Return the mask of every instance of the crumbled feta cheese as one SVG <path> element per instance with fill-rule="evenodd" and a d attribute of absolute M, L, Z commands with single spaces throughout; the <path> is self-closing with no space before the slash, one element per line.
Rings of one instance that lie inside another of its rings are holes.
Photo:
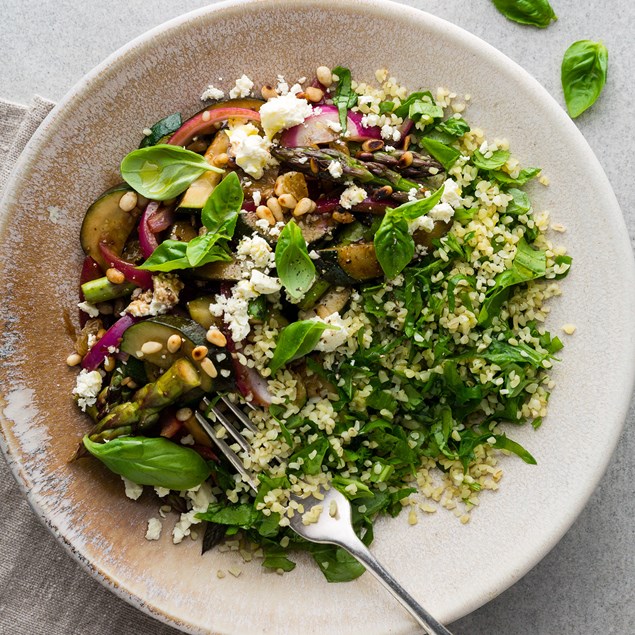
<path fill-rule="evenodd" d="M 244 73 L 241 78 L 237 79 L 235 83 L 235 87 L 231 89 L 229 93 L 229 97 L 233 99 L 238 98 L 248 97 L 249 96 L 254 85 L 253 81 L 248 77 Z"/>
<path fill-rule="evenodd" d="M 261 202 L 262 198 L 261 192 L 258 190 L 254 190 L 252 196 L 252 200 L 253 198 L 254 205 L 259 206 Z"/>
<path fill-rule="evenodd" d="M 457 182 L 452 179 L 447 179 L 444 183 L 444 190 L 441 197 L 441 201 L 450 205 L 456 209 L 462 205 L 461 189 Z"/>
<path fill-rule="evenodd" d="M 326 352 L 332 352 L 347 341 L 349 337 L 349 332 L 338 311 L 322 319 L 318 317 L 312 318 L 312 320 L 321 322 L 336 328 L 328 328 L 324 330 L 314 350 Z"/>
<path fill-rule="evenodd" d="M 154 487 L 155 492 L 159 498 L 162 498 L 166 496 L 170 493 L 170 489 L 161 487 Z"/>
<path fill-rule="evenodd" d="M 255 269 L 251 273 L 251 282 L 255 291 L 260 294 L 271 294 L 280 291 L 281 285 L 278 278 L 269 276 Z"/>
<path fill-rule="evenodd" d="M 159 540 L 161 533 L 162 528 L 162 524 L 160 520 L 156 518 L 150 518 L 148 521 L 148 526 L 147 531 L 145 536 L 146 540 L 150 541 L 154 541 Z"/>
<path fill-rule="evenodd" d="M 259 131 L 252 123 L 248 123 L 228 128 L 227 133 L 230 140 L 230 153 L 235 159 L 238 166 L 255 179 L 259 179 L 263 176 L 264 168 L 270 163 L 272 158 L 269 151 L 270 145 L 269 140 L 259 135 Z"/>
<path fill-rule="evenodd" d="M 82 311 L 90 316 L 90 317 L 94 318 L 99 316 L 99 311 L 95 305 L 90 303 L 86 301 L 78 303 L 78 308 Z"/>
<path fill-rule="evenodd" d="M 179 293 L 183 288 L 183 284 L 179 279 L 177 275 L 168 273 L 160 273 L 153 276 L 153 289 L 144 291 L 135 296 L 134 293 L 132 302 L 124 309 L 124 313 L 129 313 L 136 317 L 156 316 L 168 313 L 179 302 Z"/>
<path fill-rule="evenodd" d="M 337 179 L 341 177 L 343 173 L 343 169 L 340 161 L 335 160 L 330 162 L 328 166 L 328 170 L 332 177 Z"/>
<path fill-rule="evenodd" d="M 362 202 L 367 196 L 367 192 L 362 188 L 351 183 L 341 194 L 339 204 L 345 209 L 350 209 L 354 206 Z"/>
<path fill-rule="evenodd" d="M 250 299 L 256 298 L 258 294 L 255 290 L 251 281 L 245 280 L 240 280 L 232 289 L 232 294 L 229 298 L 219 294 L 215 298 L 215 302 L 210 304 L 209 310 L 213 315 L 218 317 L 222 316 L 224 321 L 230 327 L 232 339 L 236 342 L 243 341 L 250 331 L 248 308 L 248 303 Z"/>
<path fill-rule="evenodd" d="M 277 82 L 276 90 L 280 95 L 284 95 L 288 94 L 289 90 L 289 86 L 285 79 L 283 75 L 277 75 Z"/>
<path fill-rule="evenodd" d="M 454 215 L 454 210 L 452 206 L 447 203 L 442 202 L 433 207 L 428 214 L 428 217 L 435 221 L 445 222 L 449 222 Z"/>
<path fill-rule="evenodd" d="M 215 500 L 211 487 L 206 481 L 199 486 L 185 492 L 181 492 L 181 495 L 187 498 L 191 509 L 186 513 L 181 514 L 180 518 L 175 525 L 172 534 L 174 544 L 178 544 L 187 536 L 191 534 L 191 526 L 202 522 L 195 516 L 199 513 L 206 512 L 210 503 Z"/>
<path fill-rule="evenodd" d="M 97 370 L 91 371 L 83 369 L 77 377 L 76 381 L 76 385 L 72 393 L 77 396 L 77 403 L 83 412 L 86 408 L 94 405 L 101 389 L 102 385 L 102 376 Z"/>
<path fill-rule="evenodd" d="M 122 476 L 125 488 L 125 495 L 129 498 L 133 500 L 137 500 L 141 496 L 143 492 L 143 486 L 133 482 L 129 480 Z"/>
<path fill-rule="evenodd" d="M 434 227 L 434 220 L 428 215 L 423 215 L 418 217 L 411 221 L 408 221 L 408 225 L 409 233 L 412 234 L 421 229 L 425 230 L 426 232 L 430 232 Z"/>
<path fill-rule="evenodd" d="M 326 126 L 330 129 L 338 133 L 342 131 L 342 127 L 340 123 L 336 121 L 327 121 Z"/>
<path fill-rule="evenodd" d="M 408 192 L 408 201 L 413 201 L 417 200 L 417 192 L 418 192 L 417 188 L 411 188 Z"/>
<path fill-rule="evenodd" d="M 311 259 L 316 260 L 320 258 L 320 256 L 318 252 L 314 250 L 311 250 L 308 254 Z"/>
<path fill-rule="evenodd" d="M 180 439 L 180 443 L 183 445 L 194 445 L 195 441 L 192 435 L 188 434 Z"/>
<path fill-rule="evenodd" d="M 260 110 L 261 124 L 269 140 L 277 133 L 282 130 L 287 129 L 304 122 L 304 120 L 312 114 L 312 108 L 306 99 L 297 98 L 291 91 L 290 93 L 271 99 L 261 106 Z"/>
<path fill-rule="evenodd" d="M 268 242 L 261 236 L 255 233 L 250 237 L 244 237 L 239 243 L 236 250 L 238 260 L 243 260 L 249 269 L 254 267 L 265 270 L 273 266 L 275 262 L 273 252 Z"/>
<path fill-rule="evenodd" d="M 201 95 L 200 99 L 203 101 L 208 100 L 220 100 L 224 98 L 224 91 L 215 87 L 212 85 L 208 85 Z"/>

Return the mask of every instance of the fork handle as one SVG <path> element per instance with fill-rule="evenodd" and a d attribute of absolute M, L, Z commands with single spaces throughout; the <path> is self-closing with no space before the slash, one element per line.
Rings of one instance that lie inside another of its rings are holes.
<path fill-rule="evenodd" d="M 419 604 L 397 581 L 383 566 L 360 540 L 355 535 L 355 540 L 347 539 L 346 544 L 338 543 L 365 566 L 391 593 L 425 630 L 428 635 L 453 635 L 449 631 Z"/>

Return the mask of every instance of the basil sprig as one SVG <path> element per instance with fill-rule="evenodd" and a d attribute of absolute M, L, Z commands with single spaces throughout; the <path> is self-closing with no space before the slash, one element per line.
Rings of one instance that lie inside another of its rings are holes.
<path fill-rule="evenodd" d="M 208 232 L 187 242 L 172 240 L 165 240 L 140 267 L 141 269 L 164 272 L 197 267 L 216 261 L 231 261 L 231 256 L 226 247 L 227 241 L 233 237 L 237 220 L 243 201 L 243 193 L 238 176 L 233 171 L 216 186 L 207 200 L 201 213 L 202 221 Z"/>
<path fill-rule="evenodd" d="M 552 22 L 558 19 L 548 0 L 492 0 L 496 8 L 508 19 L 518 23 L 533 26 L 540 28 L 547 28 Z"/>
<path fill-rule="evenodd" d="M 347 130 L 347 120 L 348 110 L 357 104 L 358 96 L 352 88 L 351 75 L 350 70 L 341 66 L 337 66 L 331 71 L 339 77 L 333 98 L 333 103 L 338 109 L 340 125 L 343 133 Z"/>
<path fill-rule="evenodd" d="M 147 485 L 177 490 L 186 490 L 197 486 L 207 479 L 211 473 L 210 469 L 204 459 L 195 451 L 161 437 L 152 438 L 142 437 L 119 437 L 107 443 L 95 443 L 85 436 L 83 442 L 88 451 L 107 466 L 111 471 L 141 485 Z"/>
<path fill-rule="evenodd" d="M 275 252 L 275 258 L 277 273 L 281 283 L 285 288 L 287 293 L 292 300 L 300 300 L 312 285 L 315 278 L 316 267 L 308 254 L 306 242 L 299 227 L 294 221 L 290 220 L 283 229 L 277 241 Z"/>
<path fill-rule="evenodd" d="M 572 118 L 576 118 L 596 102 L 606 82 L 608 65 L 608 51 L 602 43 L 585 40 L 574 42 L 565 52 L 561 68 L 561 80 L 568 112 Z"/>
<path fill-rule="evenodd" d="M 287 326 L 280 332 L 274 355 L 269 366 L 273 375 L 283 366 L 290 362 L 300 358 L 313 351 L 319 341 L 322 334 L 326 329 L 331 329 L 338 330 L 337 326 L 328 324 L 324 322 L 315 320 L 303 320 L 292 323 Z"/>
<path fill-rule="evenodd" d="M 374 244 L 377 259 L 387 278 L 391 279 L 398 275 L 409 263 L 414 256 L 415 244 L 408 227 L 408 220 L 412 221 L 431 210 L 440 200 L 444 190 L 444 186 L 427 198 L 410 201 L 394 209 L 387 209 L 380 225 L 374 237 Z"/>
<path fill-rule="evenodd" d="M 173 198 L 185 191 L 194 181 L 207 171 L 222 173 L 223 170 L 209 164 L 201 155 L 177 146 L 160 144 L 149 147 L 137 149 L 129 153 L 122 161 L 120 168 L 123 179 L 135 190 L 142 195 L 148 198 L 161 201 Z"/>

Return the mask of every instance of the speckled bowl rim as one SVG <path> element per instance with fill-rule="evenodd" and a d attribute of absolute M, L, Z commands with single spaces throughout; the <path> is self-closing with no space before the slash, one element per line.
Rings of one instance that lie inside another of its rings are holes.
<path fill-rule="evenodd" d="M 624 278 L 635 280 L 635 263 L 626 227 L 619 205 L 604 171 L 584 137 L 556 101 L 539 82 L 520 66 L 488 43 L 458 26 L 426 12 L 387 0 L 356 0 L 347 2 L 347 10 L 370 13 L 389 20 L 393 11 L 409 14 L 414 24 L 424 19 L 432 27 L 461 38 L 480 53 L 489 56 L 499 67 L 513 70 L 521 81 L 533 89 L 547 108 L 558 113 L 563 134 L 568 135 L 604 183 L 606 212 L 619 229 L 622 240 L 615 248 L 623 254 Z M 246 10 L 266 10 L 269 6 L 282 4 L 286 0 L 231 0 L 192 11 L 168 21 L 139 36 L 117 50 L 75 84 L 53 109 L 40 126 L 19 158 L 5 189 L 5 194 L 0 205 L 0 231 L 4 230 L 7 221 L 6 206 L 9 191 L 28 175 L 31 159 L 37 149 L 55 129 L 67 108 L 74 105 L 99 82 L 102 71 L 114 65 L 122 63 L 122 58 L 133 48 L 138 56 L 143 54 L 143 46 L 174 28 L 201 17 L 215 14 L 243 5 Z M 602 469 L 587 477 L 584 494 L 571 504 L 563 520 L 543 541 L 541 548 L 527 558 L 525 567 L 514 571 L 503 583 L 485 590 L 457 606 L 452 614 L 437 616 L 447 623 L 466 615 L 495 597 L 521 578 L 553 548 L 577 518 L 605 472 L 623 428 L 635 382 L 635 339 L 624 357 L 630 356 L 634 361 L 624 379 L 623 399 L 614 405 L 612 435 L 607 444 L 601 448 L 604 454 Z M 12 472 L 34 512 L 73 558 L 90 574 L 125 601 L 160 621 L 189 633 L 201 633 L 197 627 L 165 613 L 158 607 L 147 604 L 144 600 L 113 581 L 94 564 L 86 559 L 46 516 L 36 495 L 29 491 L 23 466 L 11 456 L 3 435 L 0 433 L 0 444 Z M 316 6 L 320 0 L 287 0 L 295 6 Z"/>

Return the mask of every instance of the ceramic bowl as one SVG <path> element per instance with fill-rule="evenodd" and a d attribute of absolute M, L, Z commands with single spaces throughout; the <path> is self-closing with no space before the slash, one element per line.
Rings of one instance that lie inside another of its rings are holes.
<path fill-rule="evenodd" d="M 210 82 L 227 90 L 245 72 L 259 86 L 282 74 L 290 80 L 313 75 L 318 64 L 351 66 L 355 78 L 373 80 L 376 68 L 385 67 L 410 89 L 445 87 L 473 95 L 467 116 L 491 137 L 508 137 L 513 153 L 526 165 L 541 165 L 552 184 L 530 186 L 536 210 L 547 209 L 568 231 L 558 237 L 574 257 L 573 273 L 562 283 L 563 296 L 553 301 L 548 326 L 557 331 L 565 322 L 576 324 L 553 375 L 557 383 L 546 420 L 537 432 L 529 426 L 513 434 L 539 460 L 536 467 L 510 457 L 502 460 L 505 473 L 499 492 L 486 494 L 465 527 L 447 510 L 428 515 L 412 528 L 403 517 L 378 522 L 374 551 L 428 609 L 447 623 L 486 603 L 517 580 L 551 549 L 575 519 L 602 475 L 620 433 L 633 381 L 634 340 L 629 325 L 635 311 L 633 259 L 620 210 L 600 165 L 572 122 L 545 90 L 520 67 L 479 39 L 445 21 L 401 5 L 374 1 L 337 3 L 261 1 L 218 4 L 173 20 L 126 45 L 83 79 L 50 114 L 21 157 L 3 203 L 2 254 L 3 363 L 0 372 L 2 395 L 2 443 L 14 472 L 36 513 L 83 566 L 120 596 L 159 619 L 191 633 L 253 634 L 258 633 L 403 634 L 416 632 L 413 623 L 368 574 L 344 586 L 327 584 L 318 569 L 302 558 L 293 573 L 278 577 L 255 564 L 242 564 L 234 553 L 209 552 L 201 558 L 199 543 L 170 544 L 169 520 L 159 543 L 144 540 L 146 520 L 157 513 L 157 504 L 148 494 L 136 503 L 123 496 L 122 482 L 94 461 L 66 462 L 87 425 L 69 397 L 77 371 L 64 365 L 72 344 L 67 323 L 75 321 L 78 273 L 82 258 L 77 234 L 86 207 L 99 193 L 119 181 L 117 166 L 147 125 L 173 111 L 191 114 L 200 108 L 199 95 Z M 215 571 L 239 565 L 243 572 L 238 578 L 217 579 Z"/>

